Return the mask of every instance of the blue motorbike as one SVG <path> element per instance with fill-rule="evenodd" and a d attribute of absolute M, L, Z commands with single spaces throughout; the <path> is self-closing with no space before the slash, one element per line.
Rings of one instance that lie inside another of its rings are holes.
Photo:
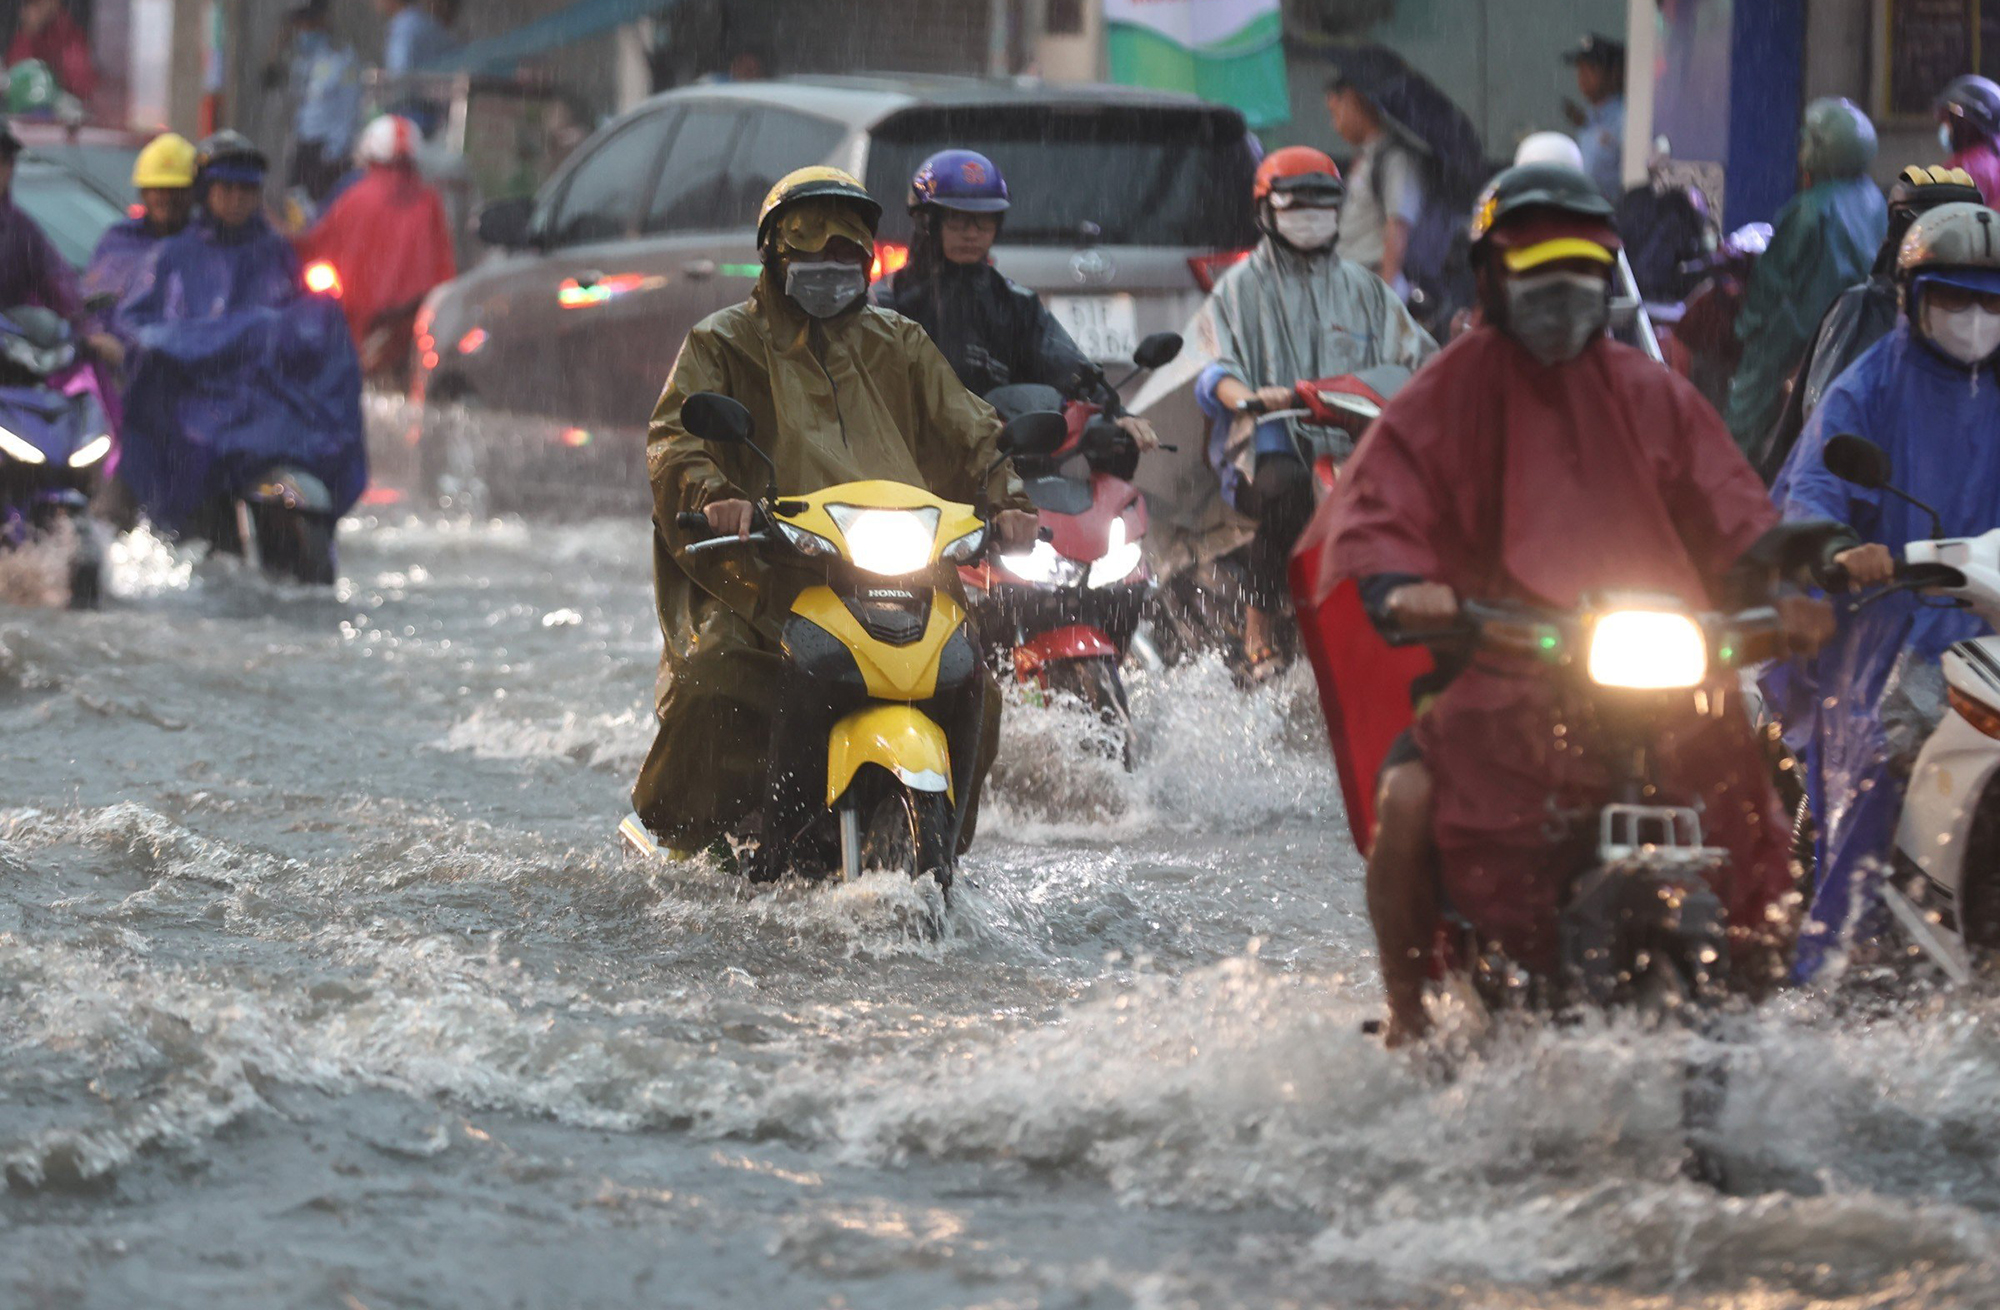
<path fill-rule="evenodd" d="M 44 307 L 19 307 L 0 313 L 0 548 L 12 549 L 58 539 L 67 527 L 70 603 L 73 608 L 95 608 L 103 591 L 104 545 L 88 513 L 95 490 L 116 462 L 116 442 L 93 368 L 80 356 L 69 322 Z"/>

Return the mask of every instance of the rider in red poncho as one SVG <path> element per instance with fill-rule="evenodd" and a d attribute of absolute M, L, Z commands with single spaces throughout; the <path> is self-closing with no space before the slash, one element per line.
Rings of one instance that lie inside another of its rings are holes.
<path fill-rule="evenodd" d="M 1355 655 L 1354 629 L 1363 611 L 1384 630 L 1424 631 L 1453 621 L 1460 597 L 1572 608 L 1585 593 L 1610 588 L 1672 593 L 1704 608 L 1741 555 L 1777 519 L 1760 481 L 1715 413 L 1686 381 L 1605 335 L 1609 273 L 1619 246 L 1608 204 L 1582 173 L 1558 164 L 1526 164 L 1499 175 L 1473 220 L 1484 321 L 1424 368 L 1372 426 L 1294 560 L 1294 585 L 1338 739 L 1343 707 L 1360 713 L 1383 700 L 1386 663 Z M 1423 989 L 1443 891 L 1454 910 L 1531 972 L 1551 972 L 1565 871 L 1549 849 L 1550 804 L 1589 788 L 1551 724 L 1556 710 L 1551 679 L 1474 660 L 1429 680 L 1430 698 L 1380 774 L 1380 829 L 1371 846 L 1367 888 L 1389 997 L 1392 1043 L 1426 1031 Z M 1719 892 L 1735 925 L 1758 925 L 1789 887 L 1785 825 L 1750 727 L 1739 715 L 1681 731 L 1664 752 L 1669 770 L 1697 784 L 1706 801 L 1709 838 L 1738 857 Z M 1787 616 L 1802 643 L 1831 623 L 1822 606 L 1792 605 Z M 1374 769 L 1384 761 L 1340 750 L 1344 769 Z M 1348 667 L 1327 669 L 1321 651 L 1345 644 Z"/>
<path fill-rule="evenodd" d="M 297 240 L 301 261 L 308 265 L 323 260 L 331 264 L 340 279 L 342 306 L 367 374 L 400 364 L 410 345 L 410 328 L 421 302 L 431 289 L 456 275 L 452 241 L 441 197 L 418 175 L 413 152 L 421 137 L 410 120 L 386 114 L 368 124 L 355 150 L 366 174 L 341 193 L 315 226 Z"/>

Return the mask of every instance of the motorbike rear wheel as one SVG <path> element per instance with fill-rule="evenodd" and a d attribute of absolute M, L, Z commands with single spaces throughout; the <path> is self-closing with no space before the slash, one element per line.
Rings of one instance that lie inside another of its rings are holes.
<path fill-rule="evenodd" d="M 293 510 L 277 506 L 257 506 L 252 513 L 260 560 L 266 570 L 311 585 L 331 585 L 336 579 L 334 544 L 335 522 L 327 515 Z"/>

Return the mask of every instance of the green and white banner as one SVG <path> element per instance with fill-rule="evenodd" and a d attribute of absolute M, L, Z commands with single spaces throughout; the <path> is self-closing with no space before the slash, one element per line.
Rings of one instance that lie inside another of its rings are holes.
<path fill-rule="evenodd" d="M 1117 83 L 1189 92 L 1240 109 L 1254 128 L 1283 122 L 1290 117 L 1282 41 L 1281 0 L 1104 0 L 1110 78 Z"/>

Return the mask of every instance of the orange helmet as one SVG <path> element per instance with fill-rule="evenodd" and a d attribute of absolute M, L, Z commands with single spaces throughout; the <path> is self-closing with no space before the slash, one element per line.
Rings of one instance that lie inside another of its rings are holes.
<path fill-rule="evenodd" d="M 1332 158 L 1323 152 L 1309 147 L 1289 146 L 1275 151 L 1265 157 L 1256 170 L 1253 192 L 1253 199 L 1261 203 L 1275 194 L 1309 196 L 1321 204 L 1336 203 L 1343 198 L 1345 189 L 1337 166 Z"/>

